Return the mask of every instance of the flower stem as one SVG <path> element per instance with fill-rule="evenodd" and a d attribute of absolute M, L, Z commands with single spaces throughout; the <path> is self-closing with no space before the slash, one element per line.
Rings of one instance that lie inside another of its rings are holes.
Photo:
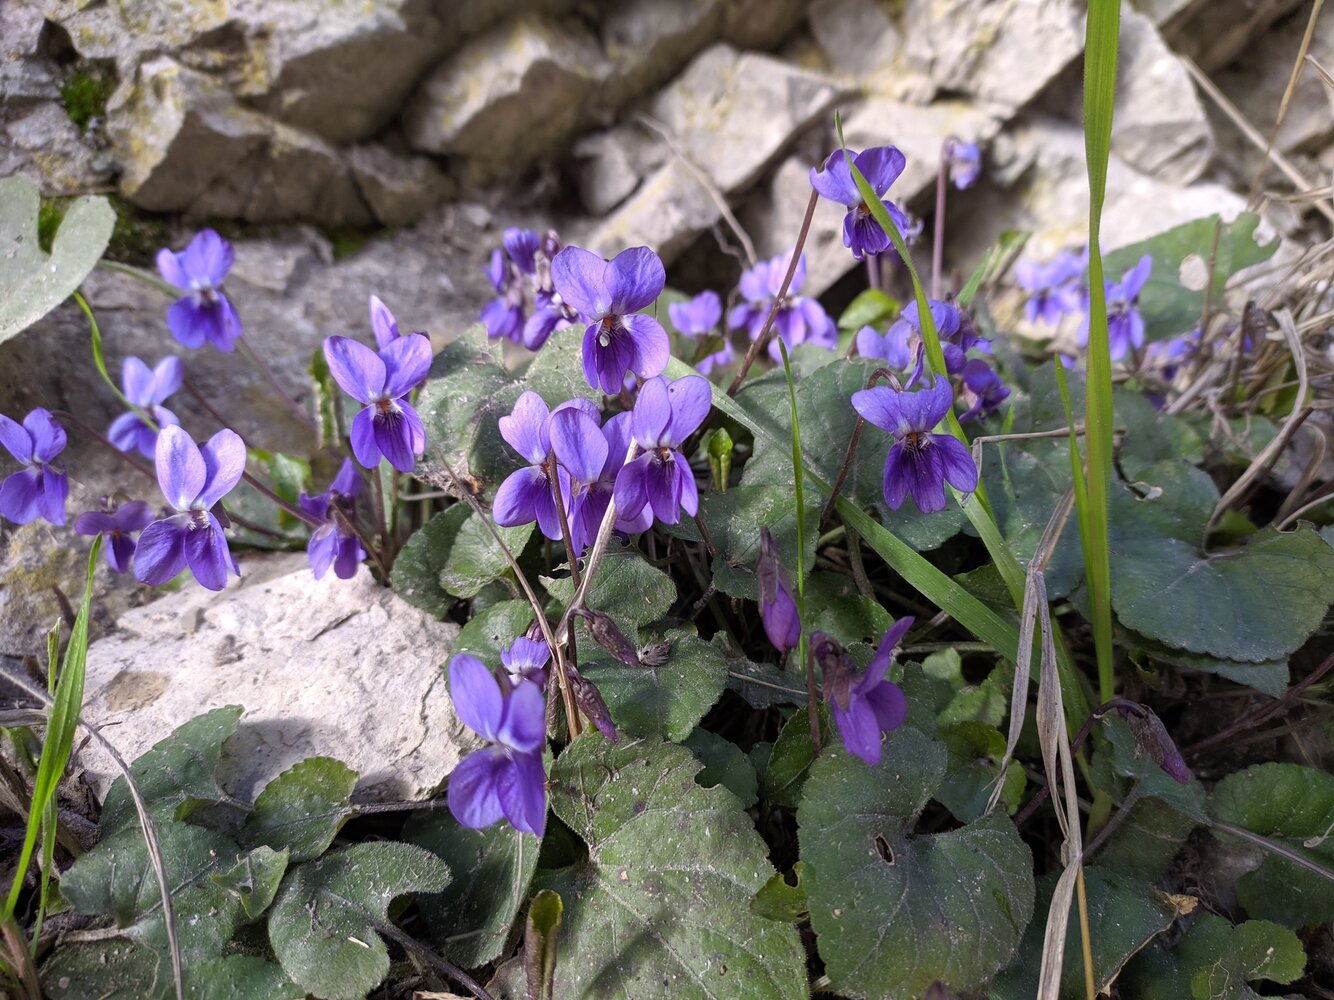
<path fill-rule="evenodd" d="M 289 503 L 261 481 L 245 470 L 242 474 L 242 479 L 260 494 L 288 513 L 309 525 L 316 527 L 321 527 L 323 523 L 298 507 Z"/>
<path fill-rule="evenodd" d="M 182 383 L 187 392 L 217 423 L 220 428 L 234 430 L 226 419 L 213 406 L 193 382 L 187 376 Z"/>
<path fill-rule="evenodd" d="M 933 229 L 931 286 L 931 298 L 939 300 L 941 293 L 943 262 L 943 250 L 948 182 L 949 156 L 953 139 L 949 138 L 942 144 L 938 168 Z"/>
<path fill-rule="evenodd" d="M 154 482 L 156 482 L 156 474 L 154 470 L 128 453 L 117 448 L 104 436 L 68 411 L 60 410 L 53 410 L 52 414 L 55 418 L 68 422 L 83 433 Z"/>
<path fill-rule="evenodd" d="M 316 422 L 283 386 L 271 369 L 253 349 L 243 336 L 236 340 L 240 350 L 279 396 L 298 419 L 312 429 L 317 429 Z"/>

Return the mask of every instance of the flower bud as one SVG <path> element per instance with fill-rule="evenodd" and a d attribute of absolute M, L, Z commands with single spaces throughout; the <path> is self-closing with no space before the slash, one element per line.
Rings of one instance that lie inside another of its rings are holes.
<path fill-rule="evenodd" d="M 595 684 L 581 675 L 572 667 L 568 667 L 568 678 L 577 706 L 594 724 L 607 740 L 614 743 L 619 739 L 616 729 L 602 695 Z"/>
<path fill-rule="evenodd" d="M 621 632 L 611 617 L 604 613 L 586 608 L 581 608 L 578 612 L 586 621 L 591 635 L 600 646 L 626 665 L 637 667 L 642 665 L 634 644 Z"/>
<path fill-rule="evenodd" d="M 1151 759 L 1171 778 L 1181 784 L 1188 784 L 1192 776 L 1180 752 L 1159 717 L 1146 706 L 1138 705 L 1134 708 L 1118 705 L 1116 710 L 1127 722 L 1136 742 L 1136 753 L 1146 755 Z"/>
<path fill-rule="evenodd" d="M 793 599 L 790 577 L 780 562 L 777 547 L 768 529 L 761 527 L 759 560 L 757 571 L 760 611 L 765 631 L 770 641 L 779 652 L 785 652 L 796 647 L 801 633 L 801 623 L 797 607 Z"/>
<path fill-rule="evenodd" d="M 856 671 L 846 651 L 836 640 L 822 632 L 814 632 L 811 637 L 810 654 L 814 663 L 820 667 L 822 674 L 822 687 L 825 699 L 836 705 L 843 711 L 847 711 L 850 703 L 852 686 L 856 678 Z"/>

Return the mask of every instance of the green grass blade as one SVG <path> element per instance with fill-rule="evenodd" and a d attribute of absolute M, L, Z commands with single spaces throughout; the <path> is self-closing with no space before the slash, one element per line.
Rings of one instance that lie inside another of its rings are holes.
<path fill-rule="evenodd" d="M 71 756 L 78 716 L 83 702 L 88 633 L 94 573 L 103 538 L 98 534 L 90 550 L 84 596 L 72 631 L 58 679 L 34 786 L 23 847 L 3 913 L 6 918 L 13 917 L 25 876 L 37 841 L 39 831 L 48 815 L 48 807 L 53 809 L 58 784 Z"/>
<path fill-rule="evenodd" d="M 1101 700 L 1105 702 L 1114 695 L 1115 685 L 1113 658 L 1108 515 L 1114 425 L 1111 364 L 1103 265 L 1100 247 L 1100 225 L 1105 196 L 1116 82 L 1120 0 L 1090 0 L 1087 17 L 1085 60 L 1084 118 L 1087 171 L 1089 180 L 1089 338 L 1087 352 L 1088 368 L 1085 421 L 1087 448 L 1087 489 L 1079 514 L 1083 552 L 1090 594 Z"/>

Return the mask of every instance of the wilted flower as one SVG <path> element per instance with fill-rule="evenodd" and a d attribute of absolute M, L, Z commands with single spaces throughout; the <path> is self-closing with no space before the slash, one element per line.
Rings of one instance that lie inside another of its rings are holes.
<path fill-rule="evenodd" d="M 976 183 L 981 171 L 981 152 L 977 144 L 950 140 L 948 148 L 950 178 L 958 191 L 968 189 Z"/>
<path fill-rule="evenodd" d="M 798 646 L 802 626 L 798 610 L 793 596 L 791 580 L 786 569 L 781 563 L 776 545 L 767 527 L 760 529 L 760 550 L 757 574 L 761 619 L 770 643 L 782 654 Z"/>
<path fill-rule="evenodd" d="M 166 248 L 160 250 L 156 259 L 158 270 L 165 281 L 188 293 L 168 309 L 168 323 L 173 336 L 185 347 L 195 349 L 207 342 L 225 352 L 230 352 L 243 331 L 240 319 L 221 286 L 234 261 L 234 252 L 231 244 L 212 229 L 205 229 L 196 234 L 183 252 L 175 253 Z"/>
<path fill-rule="evenodd" d="M 175 414 L 159 405 L 180 388 L 184 378 L 184 366 L 179 358 L 171 356 L 164 359 L 152 370 L 139 358 L 128 355 L 123 362 L 122 377 L 122 390 L 130 403 L 145 411 L 159 427 L 180 424 Z M 115 447 L 124 453 L 135 450 L 149 458 L 154 457 L 157 434 L 136 412 L 130 411 L 116 418 L 108 428 L 108 438 Z"/>
<path fill-rule="evenodd" d="M 819 633 L 812 637 L 813 655 L 819 654 L 821 645 L 835 647 L 833 655 L 828 651 L 817 658 L 824 668 L 824 695 L 831 705 L 833 717 L 848 753 L 872 765 L 878 764 L 881 756 L 881 735 L 902 725 L 907 716 L 906 698 L 898 685 L 885 679 L 897 646 L 914 621 L 912 617 L 899 618 L 884 635 L 864 676 L 856 679 L 849 661 L 833 641 Z"/>
<path fill-rule="evenodd" d="M 493 515 L 498 525 L 509 527 L 535 522 L 547 538 L 560 541 L 562 534 L 552 489 L 553 475 L 560 485 L 568 516 L 571 492 L 569 473 L 554 462 L 551 435 L 551 411 L 539 395 L 527 390 L 519 397 L 510 415 L 500 418 L 499 429 L 506 442 L 530 464 L 507 477 L 497 490 L 493 505 Z M 573 408 L 596 420 L 598 409 L 588 400 L 576 399 L 559 405 L 556 412 Z"/>
<path fill-rule="evenodd" d="M 838 335 L 836 325 L 817 300 L 798 296 L 806 275 L 806 261 L 804 254 L 799 258 L 786 294 L 781 301 L 774 322 L 774 328 L 790 352 L 800 343 L 809 342 L 830 350 L 837 348 Z M 739 291 L 745 301 L 733 307 L 729 314 L 729 326 L 734 329 L 745 328 L 751 340 L 756 340 L 763 331 L 770 310 L 781 289 L 791 258 L 790 252 L 760 262 L 742 274 Z M 769 342 L 769 354 L 774 361 L 782 360 L 777 338 Z"/>
<path fill-rule="evenodd" d="M 1182 755 L 1159 717 L 1146 706 L 1117 699 L 1116 710 L 1126 721 L 1135 739 L 1137 756 L 1144 754 L 1150 757 L 1167 775 L 1180 784 L 1189 784 L 1192 775 Z"/>
<path fill-rule="evenodd" d="M 629 248 L 608 261 L 585 249 L 567 246 L 557 254 L 551 265 L 553 285 L 563 302 L 574 308 L 588 324 L 583 341 L 583 368 L 590 385 L 609 394 L 619 394 L 628 371 L 647 379 L 662 374 L 671 355 L 668 335 L 656 318 L 638 311 L 654 303 L 665 285 L 665 270 L 658 255 L 646 247 Z"/>
<path fill-rule="evenodd" d="M 707 417 L 711 406 L 711 387 L 708 381 L 698 376 L 685 376 L 669 384 L 661 377 L 650 379 L 641 387 L 632 415 L 630 428 L 641 453 L 622 467 L 617 477 L 614 490 L 617 508 L 632 519 L 649 506 L 660 523 L 677 524 L 682 509 L 692 517 L 698 510 L 698 492 L 689 463 L 679 448 Z"/>
<path fill-rule="evenodd" d="M 154 518 L 151 509 L 145 501 L 130 501 L 113 510 L 91 511 L 80 514 L 74 523 L 74 530 L 81 535 L 103 534 L 107 542 L 105 553 L 108 565 L 117 573 L 127 572 L 135 552 L 136 544 L 133 535 L 145 528 Z"/>
<path fill-rule="evenodd" d="M 66 519 L 64 506 L 68 493 L 68 478 L 63 465 L 57 458 L 66 446 L 66 432 L 45 408 L 35 408 L 26 415 L 21 425 L 0 414 L 0 443 L 24 468 L 9 475 L 0 485 L 0 515 L 17 524 L 26 524 L 40 517 L 55 525 L 64 525 Z"/>
<path fill-rule="evenodd" d="M 579 609 L 578 614 L 584 618 L 591 635 L 601 648 L 612 654 L 619 661 L 629 666 L 637 667 L 641 666 L 638 650 L 619 628 L 610 615 L 586 607 Z"/>
<path fill-rule="evenodd" d="M 245 471 L 246 449 L 242 440 L 233 430 L 220 430 L 201 449 L 181 427 L 168 425 L 158 435 L 155 459 L 158 484 L 174 513 L 147 526 L 141 534 L 135 554 L 135 575 L 140 581 L 155 586 L 168 582 L 188 565 L 196 580 L 209 590 L 221 590 L 225 584 L 228 568 L 239 574 L 222 527 L 212 510 L 239 481 Z"/>
<path fill-rule="evenodd" d="M 717 330 L 723 315 L 722 303 L 716 292 L 706 290 L 687 302 L 675 302 L 669 305 L 669 314 L 672 324 L 681 334 L 696 340 L 710 336 Z M 721 349 L 697 361 L 694 368 L 706 376 L 716 367 L 728 364 L 734 359 L 734 350 L 730 341 L 724 336 Z"/>
<path fill-rule="evenodd" d="M 876 386 L 852 394 L 852 405 L 863 418 L 894 436 L 896 441 L 887 454 L 883 484 L 885 500 L 890 509 L 897 510 L 909 495 L 923 514 L 943 510 L 946 505 L 944 485 L 946 481 L 962 492 L 971 492 L 977 487 L 977 469 L 966 447 L 951 435 L 930 433 L 948 413 L 953 403 L 953 390 L 947 379 L 938 378 L 930 386 L 909 393 L 884 386 Z"/>
<path fill-rule="evenodd" d="M 1146 254 L 1123 275 L 1121 282 L 1105 282 L 1110 357 L 1114 361 L 1122 359 L 1132 350 L 1143 346 L 1145 335 L 1144 321 L 1138 307 L 1138 297 L 1150 277 L 1153 261 L 1151 255 Z M 1086 315 L 1076 334 L 1079 347 L 1087 347 L 1089 336 L 1089 319 Z"/>
<path fill-rule="evenodd" d="M 324 343 L 324 355 L 332 376 L 344 390 L 364 406 L 353 420 L 350 435 L 352 450 L 358 462 L 368 469 L 377 469 L 382 455 L 399 472 L 412 472 L 416 459 L 425 449 L 425 432 L 418 415 L 407 399 L 408 394 L 426 377 L 432 358 L 430 341 L 424 334 L 412 333 L 389 341 L 378 353 L 357 342 L 341 336 L 328 337 Z"/>
<path fill-rule="evenodd" d="M 502 664 L 513 685 L 522 681 L 530 681 L 544 689 L 546 682 L 546 668 L 551 656 L 550 649 L 545 641 L 520 637 L 515 639 L 511 646 L 500 653 Z"/>
<path fill-rule="evenodd" d="M 822 170 L 810 169 L 810 182 L 820 196 L 848 207 L 843 224 L 843 241 L 857 259 L 885 252 L 891 245 L 890 237 L 874 218 L 854 179 L 843 149 L 837 149 L 827 158 Z M 878 197 L 882 199 L 890 187 L 905 169 L 906 161 L 902 153 L 892 145 L 869 148 L 861 153 L 848 152 L 853 162 Z M 910 228 L 909 220 L 894 203 L 885 203 L 891 218 L 902 234 Z"/>
<path fill-rule="evenodd" d="M 1087 251 L 1079 255 L 1068 252 L 1060 252 L 1046 265 L 1031 261 L 1020 261 L 1015 267 L 1015 276 L 1019 285 L 1030 294 L 1024 309 L 1028 322 L 1040 321 L 1055 327 L 1064 315 L 1078 311 L 1083 305 L 1083 295 L 1078 283 L 1087 265 Z"/>
<path fill-rule="evenodd" d="M 367 554 L 353 528 L 355 513 L 355 502 L 362 485 L 360 476 L 351 459 L 344 459 L 339 472 L 325 492 L 314 496 L 302 492 L 298 498 L 299 505 L 305 512 L 323 523 L 313 531 L 307 546 L 308 558 L 316 580 L 321 579 L 331 565 L 340 579 L 349 579 L 355 577 L 358 567 Z"/>
<path fill-rule="evenodd" d="M 454 656 L 449 665 L 450 691 L 456 714 L 463 723 L 493 745 L 470 754 L 461 761 L 450 776 L 447 797 L 450 811 L 463 826 L 479 829 L 489 826 L 504 817 L 519 831 L 541 836 L 545 830 L 546 800 L 542 748 L 545 741 L 545 698 L 537 685 L 525 679 L 504 690 L 494 675 L 475 656 L 461 654 Z"/>
<path fill-rule="evenodd" d="M 959 391 L 960 400 L 968 407 L 959 417 L 961 422 L 977 418 L 984 418 L 996 410 L 1005 399 L 1009 397 L 1010 391 L 987 362 L 975 358 L 966 362 L 962 370 Z"/>

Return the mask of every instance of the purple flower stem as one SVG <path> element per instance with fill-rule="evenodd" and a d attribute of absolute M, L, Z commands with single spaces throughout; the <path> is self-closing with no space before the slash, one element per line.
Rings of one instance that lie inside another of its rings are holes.
<path fill-rule="evenodd" d="M 694 520 L 701 537 L 703 543 L 710 559 L 716 558 L 717 551 L 710 532 L 698 510 L 694 516 Z"/>
<path fill-rule="evenodd" d="M 858 415 L 839 473 L 832 487 L 829 499 L 821 515 L 820 527 L 824 526 L 832 516 L 836 503 L 849 472 L 865 423 L 865 419 Z M 885 368 L 877 368 L 871 374 L 866 383 L 866 388 L 871 388 L 881 377 L 897 390 L 901 390 L 900 382 L 892 372 Z"/>
<path fill-rule="evenodd" d="M 812 189 L 808 204 L 779 294 L 775 297 L 760 333 L 750 344 L 737 373 L 727 390 L 729 398 L 735 395 L 752 365 L 762 349 L 766 348 L 778 312 L 785 300 L 791 282 L 801 259 L 804 246 L 820 195 Z"/>
<path fill-rule="evenodd" d="M 156 472 L 129 453 L 123 452 L 118 449 L 103 435 L 69 412 L 62 410 L 52 410 L 52 416 L 70 424 L 148 478 L 151 482 L 157 483 Z"/>
<path fill-rule="evenodd" d="M 950 157 L 949 152 L 954 141 L 953 137 L 948 137 L 942 145 L 939 162 L 933 225 L 931 288 L 930 298 L 940 300 L 943 263 L 943 250 Z"/>
<path fill-rule="evenodd" d="M 245 337 L 239 337 L 236 342 L 241 351 L 256 368 L 274 391 L 279 395 L 297 418 L 313 430 L 318 430 L 315 419 L 296 401 L 277 378 L 271 369 L 253 349 Z"/>
<path fill-rule="evenodd" d="M 572 541 L 572 534 L 558 476 L 549 472 L 550 480 L 554 502 L 570 569 L 571 579 L 577 592 L 580 585 L 581 579 L 578 554 L 575 550 Z M 573 633 L 570 634 L 570 640 L 573 647 Z"/>
<path fill-rule="evenodd" d="M 225 417 L 220 414 L 187 376 L 183 381 L 182 385 L 190 396 L 212 417 L 221 429 L 230 429 L 235 431 Z"/>
<path fill-rule="evenodd" d="M 1304 691 L 1319 681 L 1334 668 L 1334 654 L 1331 654 L 1314 670 L 1288 689 L 1281 697 L 1240 718 L 1224 729 L 1183 749 L 1183 756 L 1196 757 L 1203 750 L 1229 740 L 1240 733 L 1247 731 L 1266 721 L 1292 702 Z"/>

